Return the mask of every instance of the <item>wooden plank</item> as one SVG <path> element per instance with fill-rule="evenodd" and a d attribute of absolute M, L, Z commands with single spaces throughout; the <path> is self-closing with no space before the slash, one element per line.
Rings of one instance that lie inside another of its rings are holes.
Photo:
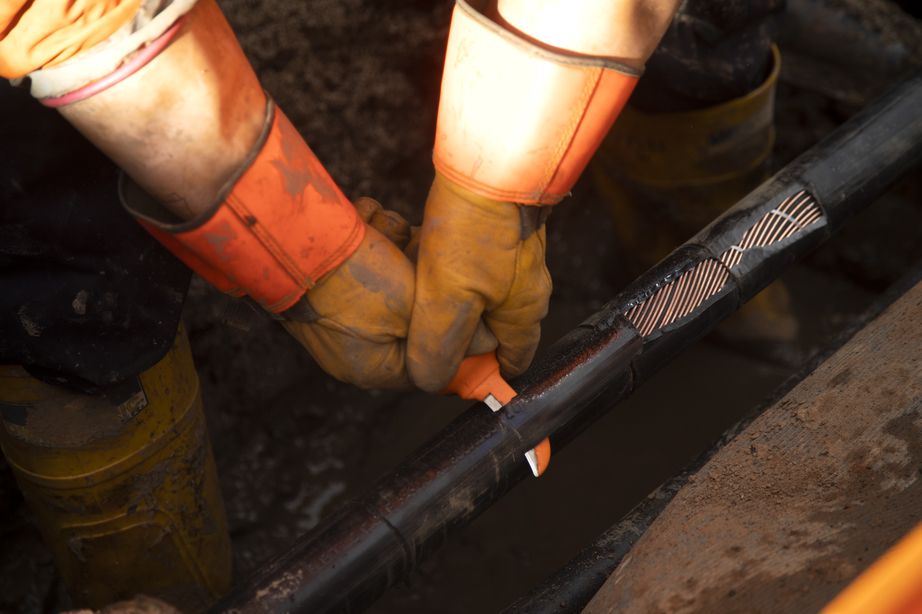
<path fill-rule="evenodd" d="M 904 295 L 755 421 L 698 472 L 647 531 L 584 611 L 592 614 L 607 612 L 816 612 L 922 518 L 922 282 Z M 721 381 L 720 374 L 714 374 L 715 385 Z"/>

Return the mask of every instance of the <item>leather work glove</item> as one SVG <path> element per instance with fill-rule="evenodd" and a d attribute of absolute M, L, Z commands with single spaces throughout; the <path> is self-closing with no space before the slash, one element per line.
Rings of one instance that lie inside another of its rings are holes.
<path fill-rule="evenodd" d="M 514 376 L 524 371 L 532 361 L 540 336 L 540 322 L 547 312 L 552 283 L 545 262 L 545 219 L 549 208 L 534 206 L 521 206 L 480 196 L 459 186 L 437 173 L 426 204 L 419 242 L 416 293 L 408 340 L 407 366 L 413 382 L 422 389 L 432 392 L 443 390 L 453 377 L 473 340 L 481 317 L 498 342 L 497 356 L 505 376 Z"/>
<path fill-rule="evenodd" d="M 380 204 L 369 198 L 359 198 L 354 204 L 367 226 L 365 237 L 356 251 L 334 271 L 325 277 L 302 298 L 299 304 L 284 314 L 283 326 L 303 345 L 324 370 L 336 378 L 363 388 L 394 389 L 411 387 L 406 368 L 406 339 L 413 301 L 415 274 L 412 264 L 401 251 L 409 239 L 409 225 L 396 212 L 383 210 Z"/>

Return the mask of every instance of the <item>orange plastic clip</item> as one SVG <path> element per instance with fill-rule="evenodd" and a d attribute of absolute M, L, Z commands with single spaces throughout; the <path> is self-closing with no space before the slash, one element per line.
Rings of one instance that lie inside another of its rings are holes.
<path fill-rule="evenodd" d="M 517 394 L 501 375 L 495 352 L 471 356 L 463 360 L 454 378 L 444 392 L 458 395 L 462 399 L 486 402 L 495 413 L 514 398 Z M 543 474 L 550 462 L 551 448 L 549 439 L 547 437 L 525 455 L 536 477 Z"/>

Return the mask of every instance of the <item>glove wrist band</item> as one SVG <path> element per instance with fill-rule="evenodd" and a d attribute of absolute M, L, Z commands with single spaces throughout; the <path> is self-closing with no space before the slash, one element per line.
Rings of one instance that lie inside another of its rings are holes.
<path fill-rule="evenodd" d="M 104 91 L 129 77 L 146 65 L 165 49 L 180 30 L 185 20 L 185 15 L 176 20 L 164 33 L 141 48 L 116 69 L 103 77 L 62 95 L 39 98 L 39 102 L 46 107 L 57 108 L 78 102 Z"/>
<path fill-rule="evenodd" d="M 198 0 L 141 0 L 135 15 L 126 15 L 124 24 L 113 20 L 109 27 L 114 29 L 108 38 L 85 49 L 60 63 L 41 67 L 28 73 L 31 94 L 45 105 L 55 107 L 71 104 L 100 92 L 126 78 L 141 68 L 159 54 L 177 34 L 185 17 L 194 7 Z M 80 40 L 79 33 L 74 33 L 75 43 Z M 47 27 L 55 27 L 52 22 Z"/>

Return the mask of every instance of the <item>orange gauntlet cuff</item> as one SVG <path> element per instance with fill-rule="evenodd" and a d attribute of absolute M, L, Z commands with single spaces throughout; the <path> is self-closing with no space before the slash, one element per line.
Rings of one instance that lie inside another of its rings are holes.
<path fill-rule="evenodd" d="M 266 130 L 240 173 L 229 181 L 228 188 L 216 207 L 203 218 L 184 223 L 164 223 L 158 206 L 139 194 L 140 189 L 123 177 L 122 196 L 126 206 L 152 234 L 195 271 L 222 291 L 237 295 L 247 294 L 271 312 L 278 313 L 290 308 L 322 277 L 335 269 L 356 250 L 364 237 L 365 227 L 357 212 L 283 113 L 269 102 Z"/>
<path fill-rule="evenodd" d="M 434 163 L 440 173 L 468 189 L 489 198 L 524 204 L 554 204 L 565 198 L 628 99 L 640 72 L 613 60 L 550 50 L 507 30 L 485 16 L 465 0 L 457 0 L 448 43 L 435 142 Z"/>

